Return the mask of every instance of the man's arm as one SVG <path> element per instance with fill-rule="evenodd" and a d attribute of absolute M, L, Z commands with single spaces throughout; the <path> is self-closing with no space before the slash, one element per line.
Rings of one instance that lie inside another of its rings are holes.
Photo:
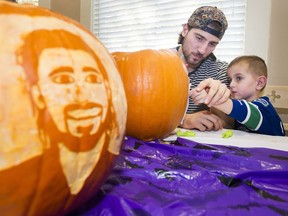
<path fill-rule="evenodd" d="M 223 112 L 213 107 L 210 108 L 211 113 L 215 114 L 216 115 L 220 118 L 223 128 L 229 129 L 233 129 L 234 127 L 235 120 L 227 115 Z"/>

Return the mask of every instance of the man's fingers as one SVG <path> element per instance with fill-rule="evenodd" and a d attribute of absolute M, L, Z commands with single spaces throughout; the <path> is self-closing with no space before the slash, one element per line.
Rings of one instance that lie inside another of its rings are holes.
<path fill-rule="evenodd" d="M 211 88 L 212 82 L 213 84 L 213 79 L 211 78 L 207 78 L 209 79 L 206 79 L 200 82 L 196 89 L 196 91 L 200 92 L 201 91 L 207 88 Z"/>
<path fill-rule="evenodd" d="M 180 126 L 187 129 L 197 129 L 201 131 L 207 131 L 214 130 L 218 130 L 223 128 L 222 123 L 219 117 L 207 111 L 202 111 L 192 114 L 186 114 L 184 118 L 184 123 L 181 125 Z"/>
<path fill-rule="evenodd" d="M 192 89 L 189 94 L 190 94 L 190 96 L 193 100 L 195 104 L 200 104 L 204 103 L 205 97 L 206 99 L 207 94 L 205 90 L 203 90 L 200 92 L 198 92 L 194 89 Z"/>
<path fill-rule="evenodd" d="M 209 130 L 217 130 L 222 129 L 222 123 L 219 117 L 213 114 L 209 114 L 211 115 L 207 115 L 206 118 L 207 121 L 205 121 L 205 125 L 207 129 L 207 130 L 211 131 Z"/>

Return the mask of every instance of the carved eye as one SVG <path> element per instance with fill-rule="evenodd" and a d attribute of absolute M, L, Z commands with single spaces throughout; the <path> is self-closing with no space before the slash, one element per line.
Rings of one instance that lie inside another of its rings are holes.
<path fill-rule="evenodd" d="M 102 83 L 103 81 L 102 77 L 97 73 L 90 73 L 85 79 L 86 82 L 93 83 Z"/>
<path fill-rule="evenodd" d="M 63 84 L 69 84 L 75 82 L 74 76 L 73 78 L 70 74 L 58 74 L 53 76 L 52 75 L 52 80 L 54 83 Z"/>

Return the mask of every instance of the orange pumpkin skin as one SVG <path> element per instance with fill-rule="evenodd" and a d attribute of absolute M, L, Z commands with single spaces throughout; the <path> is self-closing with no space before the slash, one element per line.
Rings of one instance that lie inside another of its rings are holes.
<path fill-rule="evenodd" d="M 148 141 L 163 138 L 175 129 L 180 123 L 185 113 L 188 100 L 188 76 L 181 60 L 172 50 L 141 50 L 128 53 L 124 52 L 114 52 L 112 54 L 117 64 L 124 85 L 128 106 L 128 111 L 126 129 L 126 134 L 141 140 Z"/>
<path fill-rule="evenodd" d="M 112 56 L 97 38 L 79 24 L 63 16 L 42 8 L 29 5 L 23 5 L 1 1 L 0 6 L 0 156 L 0 211 L 2 216 L 19 215 L 32 216 L 37 215 L 64 215 L 75 209 L 95 195 L 103 182 L 109 174 L 114 160 L 120 150 L 125 131 L 127 111 L 127 104 L 123 85 Z"/>

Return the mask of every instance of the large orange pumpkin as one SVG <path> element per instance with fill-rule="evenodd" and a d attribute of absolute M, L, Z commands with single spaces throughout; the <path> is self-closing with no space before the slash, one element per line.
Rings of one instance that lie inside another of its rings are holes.
<path fill-rule="evenodd" d="M 95 194 L 109 173 L 115 156 L 119 153 L 125 130 L 127 111 L 126 99 L 123 85 L 114 61 L 111 55 L 98 39 L 76 22 L 60 15 L 39 7 L 9 3 L 1 0 L 0 5 L 0 161 L 0 214 L 9 216 L 52 215 L 63 215 L 76 208 Z"/>
<path fill-rule="evenodd" d="M 112 54 L 117 64 L 124 85 L 128 106 L 128 110 L 126 130 L 126 134 L 141 140 L 149 141 L 165 137 L 179 125 L 185 113 L 188 100 L 188 77 L 182 62 L 180 58 L 172 50 L 153 50 L 150 49 L 133 52 L 114 52 Z"/>

